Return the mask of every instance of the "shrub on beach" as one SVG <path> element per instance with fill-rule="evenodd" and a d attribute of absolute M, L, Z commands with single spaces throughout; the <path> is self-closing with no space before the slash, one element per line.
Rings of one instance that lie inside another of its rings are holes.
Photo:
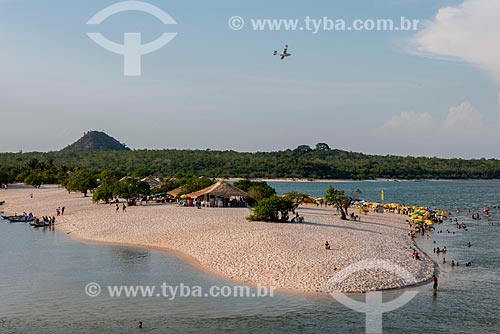
<path fill-rule="evenodd" d="M 145 182 L 132 178 L 129 178 L 122 181 L 117 184 L 114 190 L 115 191 L 114 196 L 126 199 L 129 205 L 134 205 L 135 203 L 134 198 L 141 196 L 145 196 L 149 195 L 151 191 L 149 185 Z"/>
<path fill-rule="evenodd" d="M 78 191 L 82 193 L 86 198 L 88 192 L 98 187 L 97 176 L 89 171 L 83 171 L 76 174 L 69 178 L 68 178 L 67 182 L 65 186 L 68 192 L 73 192 Z"/>
<path fill-rule="evenodd" d="M 334 189 L 333 187 L 329 187 L 326 193 L 325 198 L 326 203 L 335 207 L 340 211 L 342 220 L 347 220 L 348 213 L 348 209 L 356 199 L 361 193 L 359 189 L 353 192 L 347 196 L 343 190 Z"/>
<path fill-rule="evenodd" d="M 102 201 L 108 204 L 110 200 L 114 198 L 115 189 L 115 185 L 103 184 L 105 185 L 100 185 L 94 192 L 92 197 L 92 201 L 95 203 Z"/>
<path fill-rule="evenodd" d="M 275 196 L 271 196 L 271 197 L 260 200 L 255 206 L 253 210 L 253 214 L 246 218 L 250 221 L 256 221 L 279 222 L 287 222 L 289 219 L 289 212 L 294 211 L 294 205 L 293 201 L 287 198 Z"/>

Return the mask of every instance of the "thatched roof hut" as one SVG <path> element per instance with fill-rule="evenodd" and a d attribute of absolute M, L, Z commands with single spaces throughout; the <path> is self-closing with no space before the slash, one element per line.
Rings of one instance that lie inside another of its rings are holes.
<path fill-rule="evenodd" d="M 157 178 L 150 177 L 146 177 L 140 180 L 143 182 L 144 182 L 148 183 L 151 189 L 153 189 L 161 187 L 164 184 Z"/>
<path fill-rule="evenodd" d="M 180 186 L 179 188 L 177 188 L 167 192 L 167 194 L 175 198 L 177 198 L 179 195 L 183 190 Z"/>

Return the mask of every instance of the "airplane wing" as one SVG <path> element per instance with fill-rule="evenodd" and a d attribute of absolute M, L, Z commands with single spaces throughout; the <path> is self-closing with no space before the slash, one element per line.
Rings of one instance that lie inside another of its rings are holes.
<path fill-rule="evenodd" d="M 281 60 L 284 60 L 285 59 L 285 55 L 283 55 L 285 54 L 281 55 Z"/>
<path fill-rule="evenodd" d="M 287 54 L 288 46 L 289 45 L 285 45 L 284 49 L 283 54 Z"/>

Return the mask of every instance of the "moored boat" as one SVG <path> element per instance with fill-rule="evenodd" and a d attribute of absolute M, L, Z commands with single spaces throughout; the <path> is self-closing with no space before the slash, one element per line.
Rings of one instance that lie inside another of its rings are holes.
<path fill-rule="evenodd" d="M 53 225 L 49 222 L 41 222 L 37 223 L 31 223 L 29 224 L 35 228 L 44 227 L 49 227 Z"/>
<path fill-rule="evenodd" d="M 34 218 L 33 216 L 12 216 L 7 218 L 11 223 L 20 222 L 31 222 L 35 219 Z"/>

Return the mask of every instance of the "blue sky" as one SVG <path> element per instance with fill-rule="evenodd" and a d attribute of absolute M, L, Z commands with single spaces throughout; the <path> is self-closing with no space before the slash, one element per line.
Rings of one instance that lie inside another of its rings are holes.
<path fill-rule="evenodd" d="M 85 24 L 96 13 L 118 1 L 0 0 L 0 39 L 3 51 L 0 55 L 0 113 L 2 125 L 0 132 L 0 151 L 40 151 L 57 150 L 72 142 L 89 130 L 103 130 L 134 148 L 202 148 L 256 151 L 293 148 L 301 144 L 328 143 L 331 147 L 368 153 L 477 158 L 500 157 L 498 148 L 500 72 L 495 59 L 500 59 L 495 36 L 500 32 L 489 12 L 500 14 L 500 7 L 484 0 L 438 1 L 434 0 L 340 1 L 147 1 L 171 15 L 179 24 L 166 26 L 149 14 L 137 12 L 121 13 L 109 18 L 101 26 L 91 27 Z M 321 31 L 317 34 L 305 31 L 252 31 L 249 20 L 253 18 L 302 19 L 306 16 L 347 20 L 391 18 L 397 20 L 402 16 L 423 21 L 418 32 L 373 32 Z M 85 34 L 96 30 L 111 40 L 122 43 L 124 32 L 141 32 L 144 41 L 154 40 L 164 32 L 178 32 L 177 37 L 160 51 L 142 57 L 142 77 L 123 77 L 123 56 L 108 52 L 89 39 Z M 241 31 L 232 31 L 226 22 L 234 15 L 242 16 L 248 23 Z M 293 56 L 282 62 L 271 53 L 288 43 Z M 470 37 L 466 32 L 475 30 L 479 33 Z M 28 129 L 28 134 L 20 134 L 19 128 Z"/>

